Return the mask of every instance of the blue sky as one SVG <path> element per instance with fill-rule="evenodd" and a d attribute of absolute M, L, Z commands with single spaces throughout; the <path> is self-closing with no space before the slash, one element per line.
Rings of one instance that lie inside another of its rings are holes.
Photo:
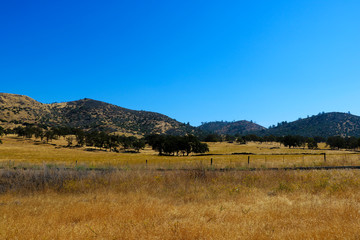
<path fill-rule="evenodd" d="M 283 120 L 290 121 L 322 112 L 337 111 L 360 115 L 359 103 L 360 97 L 360 1 L 315 1 L 176 1 L 90 1 L 21 1 L 13 0 L 0 2 L 0 92 L 23 94 L 45 103 L 69 101 L 84 98 L 92 98 L 132 109 L 160 112 L 180 121 L 198 125 L 202 122 L 216 120 L 252 120 L 267 127 Z"/>

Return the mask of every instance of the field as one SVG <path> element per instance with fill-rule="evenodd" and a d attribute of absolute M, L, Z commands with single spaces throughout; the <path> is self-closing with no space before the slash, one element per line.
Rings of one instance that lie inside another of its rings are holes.
<path fill-rule="evenodd" d="M 356 170 L 269 171 L 265 169 L 276 166 L 360 165 L 358 155 L 351 152 L 329 150 L 322 145 L 320 150 L 294 149 L 284 148 L 274 143 L 270 144 L 251 143 L 247 145 L 241 145 L 226 143 L 215 143 L 210 145 L 210 155 L 183 157 L 160 157 L 150 149 L 145 149 L 141 154 L 123 153 L 115 153 L 63 147 L 65 140 L 57 140 L 50 144 L 42 144 L 32 139 L 28 140 L 20 139 L 14 136 L 3 137 L 4 144 L 0 145 L 0 157 L 2 169 L 0 171 L 0 239 L 360 239 L 360 172 Z M 246 171 L 248 156 L 251 156 L 251 167 L 259 167 L 259 171 Z M 296 155 L 300 153 L 314 154 L 327 153 L 327 159 L 325 163 L 322 155 Z M 215 171 L 221 168 L 231 168 L 235 171 Z M 26 170 L 19 168 L 15 170 L 12 166 L 19 167 L 27 166 Z M 236 155 L 231 153 L 250 153 L 241 155 Z M 101 170 L 85 170 L 95 167 Z M 212 157 L 215 164 L 209 165 Z"/>
<path fill-rule="evenodd" d="M 232 143 L 209 143 L 210 152 L 208 154 L 199 156 L 194 155 L 190 156 L 158 156 L 157 153 L 149 148 L 142 150 L 140 154 L 132 153 L 121 153 L 107 152 L 103 150 L 87 148 L 67 148 L 65 139 L 54 140 L 48 144 L 42 143 L 33 139 L 25 139 L 12 136 L 4 137 L 4 144 L 0 145 L 0 167 L 12 166 L 45 165 L 43 164 L 71 167 L 77 166 L 94 168 L 99 167 L 109 167 L 138 169 L 146 168 L 169 168 L 173 169 L 184 168 L 193 168 L 201 165 L 214 168 L 239 168 L 258 167 L 256 168 L 277 167 L 310 166 L 323 166 L 360 165 L 360 153 L 348 151 L 332 151 L 325 147 L 325 144 L 320 144 L 320 149 L 316 150 L 311 150 L 299 148 L 293 149 L 282 147 L 277 143 L 250 143 L 243 145 Z M 327 153 L 326 163 L 322 153 Z M 210 167 L 211 159 L 213 159 L 213 165 Z M 250 155 L 250 163 L 248 166 L 248 158 Z"/>

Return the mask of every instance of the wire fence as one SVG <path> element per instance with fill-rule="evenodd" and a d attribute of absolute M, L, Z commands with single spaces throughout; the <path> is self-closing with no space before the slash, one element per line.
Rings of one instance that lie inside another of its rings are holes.
<path fill-rule="evenodd" d="M 126 170 L 137 169 L 194 169 L 198 168 L 215 169 L 260 169 L 283 168 L 314 167 L 330 167 L 353 166 L 360 166 L 360 153 L 332 154 L 323 154 L 265 154 L 219 155 L 199 156 L 199 158 L 194 157 L 190 158 L 180 158 L 172 156 L 165 156 L 154 159 L 148 159 L 133 161 L 131 159 L 124 161 L 114 161 L 104 164 L 91 164 L 84 162 L 64 163 L 64 164 L 53 162 L 44 162 L 38 165 L 24 162 L 19 162 L 12 160 L 4 161 L 0 162 L 0 168 L 27 169 L 40 169 L 45 166 L 48 168 L 61 168 L 81 170 L 112 169 Z"/>

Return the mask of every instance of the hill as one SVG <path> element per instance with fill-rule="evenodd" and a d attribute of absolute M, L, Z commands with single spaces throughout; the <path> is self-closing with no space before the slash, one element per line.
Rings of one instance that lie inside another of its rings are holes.
<path fill-rule="evenodd" d="M 143 135 L 145 134 L 160 133 L 183 134 L 190 132 L 197 132 L 196 128 L 190 126 L 179 122 L 169 117 L 162 114 L 146 111 L 141 111 L 131 110 L 107 103 L 90 99 L 84 99 L 70 102 L 46 104 L 41 103 L 27 96 L 4 93 L 0 93 L 0 125 L 7 128 L 12 128 L 21 125 L 35 124 L 49 127 L 58 126 L 64 126 L 80 128 L 88 130 L 93 129 L 110 132 L 126 133 Z"/>
<path fill-rule="evenodd" d="M 244 120 L 240 121 L 231 122 L 221 121 L 217 121 L 204 123 L 198 127 L 202 131 L 215 133 L 225 135 L 230 134 L 228 135 L 233 135 L 238 134 L 243 135 L 263 130 L 267 129 L 266 128 L 252 122 Z"/>
<path fill-rule="evenodd" d="M 310 137 L 319 136 L 324 137 L 340 135 L 341 136 L 353 136 L 360 137 L 360 117 L 358 116 L 347 113 L 332 112 L 328 113 L 322 113 L 318 115 L 295 121 L 289 123 L 285 122 L 281 123 L 276 127 L 271 128 L 256 133 L 259 135 L 273 135 L 277 136 L 292 135 L 298 135 Z"/>
<path fill-rule="evenodd" d="M 7 128 L 32 124 L 46 127 L 63 126 L 81 128 L 87 130 L 93 129 L 102 131 L 143 135 L 157 133 L 165 133 L 181 135 L 187 133 L 192 133 L 209 132 L 226 135 L 226 134 L 233 135 L 237 134 L 244 135 L 253 133 L 261 136 L 268 135 L 282 136 L 286 135 L 319 136 L 325 137 L 338 135 L 345 136 L 353 136 L 360 137 L 360 117 L 347 113 L 341 113 L 337 112 L 325 113 L 291 122 L 283 122 L 274 127 L 267 129 L 255 123 L 243 120 L 234 122 L 218 121 L 205 123 L 197 128 L 191 126 L 187 124 L 181 123 L 165 115 L 153 112 L 132 110 L 124 108 L 111 104 L 87 98 L 76 101 L 47 104 L 41 103 L 27 96 L 4 93 L 0 93 L 0 126 Z"/>

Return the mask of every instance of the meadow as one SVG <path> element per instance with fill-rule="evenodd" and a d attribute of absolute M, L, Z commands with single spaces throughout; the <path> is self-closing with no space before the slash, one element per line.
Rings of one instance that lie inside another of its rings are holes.
<path fill-rule="evenodd" d="M 356 170 L 268 171 L 265 167 L 289 165 L 320 165 L 324 160 L 322 155 L 296 155 L 301 153 L 312 154 L 327 153 L 326 164 L 333 165 L 349 164 L 358 165 L 358 155 L 345 151 L 331 151 L 322 145 L 320 150 L 292 149 L 284 148 L 274 143 L 268 144 L 251 143 L 244 145 L 229 143 L 210 143 L 210 155 L 185 157 L 171 156 L 159 156 L 150 149 L 146 149 L 139 154 L 129 153 L 114 153 L 74 148 L 64 148 L 65 140 L 58 140 L 48 144 L 39 143 L 32 139 L 26 140 L 11 136 L 3 138 L 4 145 L 0 145 L 1 168 L 0 173 L 0 239 L 360 239 L 360 172 Z M 261 168 L 257 171 L 245 171 L 248 155 Z M 214 168 L 232 167 L 242 171 L 215 171 Z M 103 167 L 102 171 L 86 170 L 78 166 Z M 13 169 L 13 166 L 24 166 L 28 169 Z M 209 165 L 209 158 L 213 158 L 214 165 Z M 231 153 L 253 153 L 242 155 L 235 155 Z M 148 160 L 147 167 L 144 160 Z M 74 169 L 67 169 L 70 165 Z"/>
<path fill-rule="evenodd" d="M 0 145 L 0 167 L 13 166 L 21 166 L 48 165 L 68 167 L 106 168 L 111 167 L 125 169 L 161 168 L 166 169 L 192 168 L 202 165 L 210 168 L 260 168 L 279 167 L 314 166 L 329 166 L 360 165 L 360 153 L 351 151 L 339 150 L 331 150 L 324 145 L 326 144 L 320 144 L 318 150 L 312 150 L 300 148 L 287 148 L 282 146 L 278 143 L 255 143 L 251 142 L 245 145 L 223 142 L 219 143 L 208 143 L 210 151 L 206 154 L 201 155 L 179 156 L 160 156 L 148 146 L 139 153 L 118 153 L 92 148 L 86 148 L 66 147 L 67 143 L 63 138 L 49 142 L 48 144 L 32 139 L 19 138 L 14 135 L 11 135 L 4 138 L 4 144 Z M 323 153 L 326 153 L 326 163 L 324 159 Z M 248 165 L 249 155 L 251 160 Z M 213 164 L 210 165 L 213 158 Z"/>

